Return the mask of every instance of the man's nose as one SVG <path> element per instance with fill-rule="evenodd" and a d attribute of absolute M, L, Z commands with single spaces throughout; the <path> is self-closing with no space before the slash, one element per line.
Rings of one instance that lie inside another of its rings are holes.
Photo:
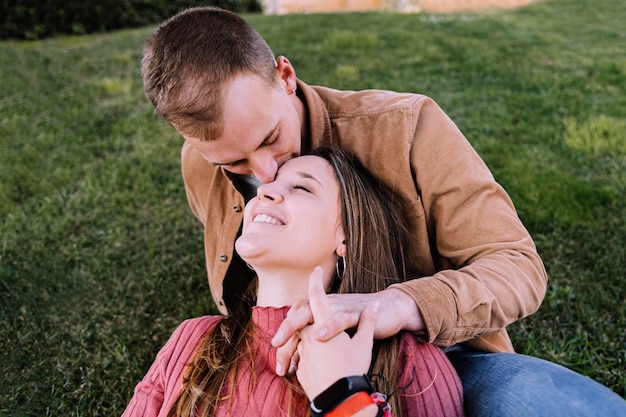
<path fill-rule="evenodd" d="M 267 158 L 269 159 L 254 161 L 250 163 L 250 169 L 254 177 L 261 182 L 266 183 L 273 181 L 276 175 L 277 170 L 278 166 L 277 162 L 272 158 Z"/>

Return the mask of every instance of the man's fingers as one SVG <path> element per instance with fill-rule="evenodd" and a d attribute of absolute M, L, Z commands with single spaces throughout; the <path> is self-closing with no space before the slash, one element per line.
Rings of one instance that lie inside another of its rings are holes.
<path fill-rule="evenodd" d="M 358 311 L 343 311 L 332 314 L 330 318 L 323 322 L 323 324 L 315 333 L 315 338 L 319 341 L 323 342 L 328 340 L 346 330 L 356 327 L 359 321 L 360 316 Z"/>
<path fill-rule="evenodd" d="M 280 347 L 291 337 L 298 331 L 305 327 L 307 325 L 313 323 L 313 316 L 309 304 L 304 301 L 300 301 L 293 305 L 289 311 L 285 319 L 278 328 L 277 332 L 272 339 L 272 345 L 276 347 Z"/>
<path fill-rule="evenodd" d="M 380 303 L 377 301 L 368 304 L 361 314 L 357 311 L 345 311 L 335 313 L 327 320 L 323 324 L 315 333 L 315 338 L 319 341 L 324 342 L 339 334 L 347 329 L 353 328 L 358 326 L 358 331 L 364 334 L 364 339 L 369 338 L 373 340 L 380 313 Z M 363 325 L 363 331 L 360 330 Z"/>

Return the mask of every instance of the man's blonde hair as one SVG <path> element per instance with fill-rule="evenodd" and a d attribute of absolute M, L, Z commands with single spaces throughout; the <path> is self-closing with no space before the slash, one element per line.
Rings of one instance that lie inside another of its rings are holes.
<path fill-rule="evenodd" d="M 267 82 L 268 86 L 275 86 L 278 80 L 274 56 L 270 48 L 257 31 L 241 17 L 229 11 L 213 7 L 199 7 L 185 10 L 163 22 L 146 41 L 142 61 L 142 74 L 145 93 L 154 106 L 156 113 L 170 123 L 180 132 L 202 140 L 213 140 L 223 132 L 223 86 L 239 74 L 255 74 Z"/>

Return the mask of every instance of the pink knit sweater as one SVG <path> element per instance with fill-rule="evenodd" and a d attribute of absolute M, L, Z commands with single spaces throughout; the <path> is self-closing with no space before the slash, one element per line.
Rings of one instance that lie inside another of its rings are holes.
<path fill-rule="evenodd" d="M 290 402 L 285 380 L 275 374 L 275 348 L 271 346 L 270 340 L 285 317 L 289 308 L 254 307 L 253 319 L 259 331 L 253 342 L 253 352 L 254 364 L 247 363 L 239 367 L 235 386 L 225 387 L 232 395 L 232 402 L 225 401 L 217 407 L 216 416 L 308 416 L 308 402 L 304 396 L 295 398 L 289 411 Z M 401 340 L 398 366 L 400 381 L 396 386 L 407 386 L 402 392 L 403 416 L 462 416 L 462 390 L 459 378 L 443 352 L 435 346 L 420 343 L 408 333 L 404 333 Z M 158 354 L 155 361 L 142 381 L 136 386 L 134 395 L 122 417 L 140 416 L 145 417 L 165 417 L 180 393 L 183 370 L 192 357 L 200 340 L 220 320 L 222 316 L 206 316 L 185 321 L 178 327 Z"/>

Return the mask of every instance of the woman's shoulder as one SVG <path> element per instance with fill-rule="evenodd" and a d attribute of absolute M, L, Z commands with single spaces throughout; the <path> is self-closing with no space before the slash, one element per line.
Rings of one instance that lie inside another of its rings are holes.
<path fill-rule="evenodd" d="M 198 339 L 217 324 L 224 317 L 219 315 L 208 315 L 184 320 L 177 328 L 172 335 L 170 339 L 174 338 L 191 339 Z"/>
<path fill-rule="evenodd" d="M 402 332 L 399 342 L 398 371 L 398 382 L 402 392 L 403 406 L 403 415 L 422 415 L 421 413 L 431 415 L 462 416 L 463 412 L 462 384 L 453 366 L 441 348 L 432 344 L 421 342 L 415 334 L 408 332 Z"/>
<path fill-rule="evenodd" d="M 432 344 L 421 341 L 418 336 L 411 332 L 403 331 L 399 334 L 398 345 L 399 343 L 399 361 L 412 361 L 416 359 L 427 362 L 438 362 L 443 359 L 445 361 L 445 354 L 441 348 Z"/>
<path fill-rule="evenodd" d="M 177 327 L 171 335 L 166 343 L 160 351 L 159 356 L 163 357 L 184 356 L 189 356 L 197 344 L 210 329 L 211 329 L 221 320 L 222 316 L 202 316 L 185 320 Z"/>
<path fill-rule="evenodd" d="M 222 318 L 222 316 L 204 316 L 185 320 L 179 325 L 159 352 L 155 362 L 159 367 L 163 367 L 164 375 L 177 374 L 192 356 L 197 346 L 203 338 Z"/>

